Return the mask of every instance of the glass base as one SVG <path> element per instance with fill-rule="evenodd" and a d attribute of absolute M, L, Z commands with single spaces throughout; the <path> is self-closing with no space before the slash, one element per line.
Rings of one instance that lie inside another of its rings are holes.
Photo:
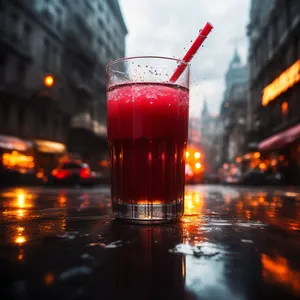
<path fill-rule="evenodd" d="M 183 216 L 184 209 L 184 205 L 183 201 L 179 201 L 181 202 L 166 204 L 138 204 L 116 203 L 113 204 L 113 214 L 115 218 L 124 221 L 132 223 L 147 224 L 152 224 L 163 223 L 171 221 L 178 219 Z"/>

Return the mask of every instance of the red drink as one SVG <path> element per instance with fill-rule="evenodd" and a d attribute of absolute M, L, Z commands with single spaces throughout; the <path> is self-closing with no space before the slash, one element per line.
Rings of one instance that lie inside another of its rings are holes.
<path fill-rule="evenodd" d="M 174 84 L 150 83 L 130 83 L 110 87 L 107 92 L 107 104 L 108 134 L 111 162 L 112 196 L 113 204 L 119 203 L 136 204 L 162 204 L 183 203 L 184 195 L 184 185 L 185 153 L 188 129 L 188 110 L 189 96 L 188 89 Z"/>

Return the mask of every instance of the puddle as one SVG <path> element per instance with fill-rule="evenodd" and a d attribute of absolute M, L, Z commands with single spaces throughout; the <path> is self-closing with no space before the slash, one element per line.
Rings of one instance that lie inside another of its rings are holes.
<path fill-rule="evenodd" d="M 174 249 L 170 249 L 169 252 L 172 253 L 176 253 L 193 256 L 197 258 L 211 258 L 219 255 L 222 251 L 214 244 L 207 242 L 204 242 L 197 244 L 194 246 L 187 244 L 178 244 Z"/>
<path fill-rule="evenodd" d="M 254 242 L 252 240 L 242 239 L 241 238 L 241 242 L 244 243 L 252 244 Z"/>
<path fill-rule="evenodd" d="M 86 246 L 92 247 L 96 247 L 99 246 L 97 247 L 108 248 L 117 248 L 122 246 L 123 244 L 124 243 L 120 240 L 107 244 L 99 242 L 90 243 Z"/>
<path fill-rule="evenodd" d="M 92 269 L 85 266 L 81 266 L 77 267 L 71 268 L 62 273 L 59 277 L 60 280 L 64 281 L 69 280 L 77 276 L 88 275 L 92 273 Z"/>
<path fill-rule="evenodd" d="M 57 237 L 71 240 L 76 238 L 76 237 L 78 233 L 79 232 L 65 232 L 65 233 L 58 235 L 57 236 Z"/>

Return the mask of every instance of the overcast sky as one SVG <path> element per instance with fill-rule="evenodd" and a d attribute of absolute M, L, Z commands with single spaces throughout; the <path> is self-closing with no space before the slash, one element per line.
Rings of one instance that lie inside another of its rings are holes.
<path fill-rule="evenodd" d="M 218 114 L 225 86 L 224 77 L 229 63 L 232 58 L 235 46 L 237 46 L 243 61 L 246 62 L 248 46 L 246 34 L 246 28 L 249 18 L 249 10 L 250 0 L 119 0 L 129 33 L 126 42 L 126 56 L 143 55 L 168 56 L 182 58 L 186 50 L 197 35 L 200 28 L 208 21 L 214 25 L 214 29 L 201 49 L 192 61 L 191 88 L 191 114 L 195 116 L 200 114 L 204 98 L 207 99 L 209 109 L 211 113 Z"/>

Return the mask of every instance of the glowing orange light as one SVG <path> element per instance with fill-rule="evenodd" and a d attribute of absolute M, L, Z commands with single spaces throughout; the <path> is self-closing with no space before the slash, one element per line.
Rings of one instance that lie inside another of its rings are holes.
<path fill-rule="evenodd" d="M 199 162 L 195 164 L 196 169 L 200 169 L 201 167 L 201 162 L 200 164 Z"/>
<path fill-rule="evenodd" d="M 44 85 L 48 87 L 52 87 L 54 84 L 54 77 L 50 75 L 48 75 L 44 77 Z"/>
<path fill-rule="evenodd" d="M 243 160 L 242 159 L 241 157 L 237 157 L 236 160 L 237 163 L 239 163 Z"/>
<path fill-rule="evenodd" d="M 188 158 L 190 154 L 187 150 L 186 153 L 186 158 Z"/>
<path fill-rule="evenodd" d="M 292 87 L 298 82 L 300 81 L 300 59 L 299 59 L 291 66 L 286 70 L 278 77 L 271 83 L 263 89 L 262 106 L 267 106 L 269 102 L 270 102 L 276 98 L 281 94 L 287 90 Z"/>
<path fill-rule="evenodd" d="M 272 159 L 270 163 L 272 167 L 273 166 L 276 166 L 277 165 L 277 161 L 274 159 Z"/>
<path fill-rule="evenodd" d="M 45 284 L 45 285 L 49 286 L 50 285 L 54 282 L 54 274 L 52 273 L 47 273 L 45 276 L 44 280 Z"/>
<path fill-rule="evenodd" d="M 199 152 L 195 152 L 195 154 L 194 155 L 196 159 L 200 158 L 201 157 L 201 153 Z"/>
<path fill-rule="evenodd" d="M 101 160 L 99 163 L 100 166 L 103 167 L 109 167 L 109 163 L 108 160 Z"/>
<path fill-rule="evenodd" d="M 266 164 L 265 163 L 261 163 L 260 162 L 259 167 L 261 170 L 265 170 L 266 168 Z"/>
<path fill-rule="evenodd" d="M 264 278 L 268 281 L 274 282 L 274 280 L 292 288 L 294 293 L 297 295 L 300 295 L 300 273 L 291 268 L 288 264 L 287 260 L 283 257 L 279 256 L 274 258 L 272 258 L 263 253 L 261 258 L 263 269 L 263 274 Z"/>
<path fill-rule="evenodd" d="M 21 209 L 17 210 L 17 213 L 18 217 L 23 217 L 25 213 L 25 210 Z"/>
<path fill-rule="evenodd" d="M 30 156 L 21 154 L 17 151 L 13 151 L 10 153 L 3 153 L 2 158 L 2 163 L 6 168 L 11 169 L 15 168 L 30 169 L 34 168 L 35 164 L 34 165 L 34 160 L 33 156 Z"/>
<path fill-rule="evenodd" d="M 18 206 L 21 208 L 23 208 L 25 204 L 25 194 L 21 193 L 17 195 L 18 202 Z"/>
<path fill-rule="evenodd" d="M 65 207 L 67 203 L 67 197 L 63 194 L 62 194 L 58 196 L 58 200 L 60 208 L 61 207 Z"/>
<path fill-rule="evenodd" d="M 17 236 L 15 240 L 15 243 L 18 244 L 22 244 L 26 242 L 26 238 L 24 236 L 20 235 L 21 236 Z"/>
<path fill-rule="evenodd" d="M 260 158 L 261 154 L 259 152 L 255 152 L 253 156 L 255 157 L 253 158 L 258 158 L 256 159 Z"/>
<path fill-rule="evenodd" d="M 249 159 L 251 159 L 251 155 L 252 157 L 251 153 L 248 153 L 244 155 L 244 158 L 248 160 Z"/>
<path fill-rule="evenodd" d="M 21 233 L 24 231 L 24 227 L 19 226 L 17 229 L 18 232 Z"/>
<path fill-rule="evenodd" d="M 285 157 L 284 159 L 284 155 L 280 155 L 279 157 L 279 161 L 284 161 Z"/>
<path fill-rule="evenodd" d="M 37 178 L 42 179 L 44 176 L 44 172 L 40 171 L 41 172 L 37 172 L 36 175 Z"/>
<path fill-rule="evenodd" d="M 281 110 L 283 115 L 286 115 L 288 111 L 288 101 L 287 103 L 286 101 L 282 103 L 281 106 Z"/>

